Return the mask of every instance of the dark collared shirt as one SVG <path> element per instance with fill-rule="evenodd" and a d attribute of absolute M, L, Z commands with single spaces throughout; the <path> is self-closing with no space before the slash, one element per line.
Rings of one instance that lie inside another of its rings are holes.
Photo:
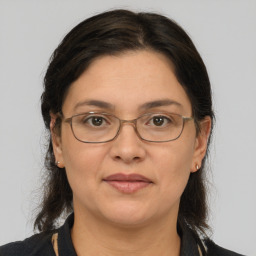
<path fill-rule="evenodd" d="M 71 234 L 70 232 L 74 222 L 74 216 L 72 213 L 67 219 L 64 225 L 57 230 L 46 233 L 42 233 L 31 236 L 33 237 L 28 238 L 23 241 L 10 243 L 6 245 L 0 247 L 0 256 L 56 256 L 55 252 L 53 248 L 52 238 L 53 234 L 58 233 L 58 240 L 57 238 L 58 250 L 59 256 L 77 256 L 71 238 Z M 182 227 L 179 232 L 181 237 L 181 247 L 180 256 L 201 256 L 199 246 L 193 233 L 188 227 Z M 203 243 L 207 251 L 207 256 L 243 256 L 241 255 L 222 248 L 213 243 L 211 240 L 208 240 Z"/>

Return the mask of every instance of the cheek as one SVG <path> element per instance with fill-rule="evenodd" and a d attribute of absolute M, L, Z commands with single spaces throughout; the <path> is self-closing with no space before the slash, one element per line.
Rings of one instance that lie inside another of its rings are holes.
<path fill-rule="evenodd" d="M 158 166 L 158 170 L 156 173 L 157 177 L 157 181 L 162 185 L 159 186 L 161 194 L 165 195 L 166 199 L 171 197 L 175 200 L 179 199 L 185 188 L 191 171 L 191 164 L 193 160 L 193 152 L 194 154 L 193 146 L 193 142 L 190 138 L 190 142 L 187 140 L 188 143 L 182 143 L 182 140 L 178 141 L 172 142 L 168 145 L 167 144 L 161 147 L 157 150 L 157 154 L 154 160 L 155 164 L 152 166 Z"/>
<path fill-rule="evenodd" d="M 100 182 L 101 174 L 101 163 L 104 158 L 106 154 L 106 149 L 102 145 L 88 144 L 82 143 L 78 141 L 74 138 L 70 136 L 65 136 L 64 134 L 63 138 L 62 149 L 65 166 L 69 182 L 74 193 L 76 189 L 77 190 L 81 190 L 89 189 L 95 182 Z"/>

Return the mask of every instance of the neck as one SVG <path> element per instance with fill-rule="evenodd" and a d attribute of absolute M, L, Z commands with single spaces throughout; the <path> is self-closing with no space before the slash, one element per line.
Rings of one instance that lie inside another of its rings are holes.
<path fill-rule="evenodd" d="M 173 220 L 163 218 L 157 221 L 151 221 L 154 223 L 146 223 L 136 226 L 131 227 L 119 225 L 115 223 L 109 223 L 89 214 L 80 214 L 79 211 L 75 211 L 75 216 L 74 225 L 71 232 L 72 239 L 77 255 L 82 256 L 102 255 L 107 256 L 126 256 L 130 255 L 137 256 L 153 256 L 157 255 L 166 256 L 178 256 L 180 251 L 180 238 L 177 232 L 176 226 L 177 218 Z"/>

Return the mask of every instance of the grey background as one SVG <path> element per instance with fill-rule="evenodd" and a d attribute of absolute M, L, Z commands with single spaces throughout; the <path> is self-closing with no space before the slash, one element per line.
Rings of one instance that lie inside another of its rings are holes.
<path fill-rule="evenodd" d="M 256 213 L 256 169 L 255 165 L 256 151 L 256 50 L 256 1 L 242 0 L 215 0 L 174 1 L 168 0 L 126 1 L 114 0 L 74 1 L 60 0 L 50 1 L 0 0 L 0 140 L 0 206 L 0 244 L 22 239 L 32 234 L 32 223 L 34 210 L 39 200 L 40 174 L 43 168 L 43 155 L 45 148 L 45 135 L 40 113 L 40 99 L 43 77 L 50 55 L 65 34 L 80 21 L 99 12 L 118 7 L 135 10 L 160 12 L 174 19 L 188 32 L 202 56 L 207 66 L 212 84 L 217 123 L 215 129 L 213 143 L 210 158 L 211 170 L 209 174 L 211 195 L 210 200 L 210 224 L 213 230 L 212 238 L 220 245 L 247 255 L 256 255 L 255 243 Z"/>

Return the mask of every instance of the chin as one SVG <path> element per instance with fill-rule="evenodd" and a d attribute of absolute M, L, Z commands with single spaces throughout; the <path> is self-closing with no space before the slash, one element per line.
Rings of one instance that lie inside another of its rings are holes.
<path fill-rule="evenodd" d="M 144 206 L 145 207 L 134 204 L 127 204 L 123 205 L 119 204 L 120 205 L 115 205 L 115 207 L 108 208 L 103 210 L 102 215 L 107 220 L 112 223 L 121 227 L 136 227 L 145 225 L 150 219 L 153 219 L 154 214 L 148 209 Z"/>
<path fill-rule="evenodd" d="M 144 226 L 147 224 L 150 218 L 138 216 L 132 216 L 126 215 L 120 216 L 121 215 L 117 216 L 109 216 L 108 219 L 114 226 L 117 226 L 121 228 L 136 228 Z"/>

